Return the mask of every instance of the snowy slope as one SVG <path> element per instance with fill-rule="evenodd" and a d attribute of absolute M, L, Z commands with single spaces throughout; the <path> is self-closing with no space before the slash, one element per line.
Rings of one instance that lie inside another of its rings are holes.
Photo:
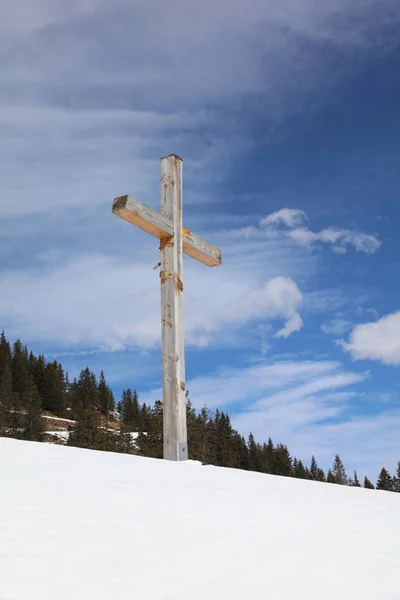
<path fill-rule="evenodd" d="M 11 440 L 0 438 L 0 600 L 148 600 L 205 600 L 216 599 L 311 600 L 400 599 L 400 495 L 203 466 L 191 462 L 178 464 L 149 459 Z"/>

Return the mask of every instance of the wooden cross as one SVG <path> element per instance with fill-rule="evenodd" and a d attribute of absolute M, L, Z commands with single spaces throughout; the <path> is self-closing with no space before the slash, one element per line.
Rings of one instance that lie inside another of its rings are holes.
<path fill-rule="evenodd" d="M 176 461 L 188 460 L 188 452 L 186 417 L 186 395 L 183 314 L 182 252 L 209 266 L 218 266 L 222 263 L 220 250 L 186 229 L 182 227 L 182 160 L 176 154 L 171 154 L 161 159 L 161 211 L 158 213 L 135 199 L 127 195 L 115 198 L 111 212 L 160 239 L 161 263 L 160 279 L 161 283 L 161 330 L 162 352 L 162 384 L 164 447 L 164 459 Z"/>

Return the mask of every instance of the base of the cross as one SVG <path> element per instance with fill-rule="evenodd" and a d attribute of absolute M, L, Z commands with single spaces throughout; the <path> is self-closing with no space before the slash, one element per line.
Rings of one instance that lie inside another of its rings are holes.
<path fill-rule="evenodd" d="M 178 461 L 184 461 L 188 460 L 188 445 L 184 443 L 174 442 L 164 443 L 164 453 L 163 455 L 165 460 Z"/>

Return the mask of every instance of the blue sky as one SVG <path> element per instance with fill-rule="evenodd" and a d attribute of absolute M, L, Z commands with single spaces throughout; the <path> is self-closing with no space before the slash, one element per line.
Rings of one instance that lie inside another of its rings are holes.
<path fill-rule="evenodd" d="M 158 250 L 157 241 L 110 214 L 113 197 L 128 193 L 158 210 L 160 157 L 173 151 L 184 158 L 184 225 L 221 248 L 224 265 L 212 270 L 187 257 L 184 264 L 187 380 L 193 403 L 227 410 L 244 436 L 252 430 L 259 441 L 270 437 L 288 444 L 291 451 L 308 462 L 313 452 L 325 469 L 339 451 L 346 465 L 374 478 L 383 464 L 392 472 L 400 456 L 398 381 L 400 350 L 398 204 L 400 149 L 400 6 L 399 2 L 302 0 L 196 3 L 174 0 L 168 3 L 91 0 L 65 2 L 20 0 L 10 6 L 0 26 L 0 114 L 2 198 L 0 204 L 0 326 L 12 340 L 20 336 L 33 350 L 61 360 L 72 377 L 88 364 L 97 374 L 102 368 L 117 397 L 123 387 L 136 387 L 143 400 L 155 400 L 160 394 L 159 308 Z"/>

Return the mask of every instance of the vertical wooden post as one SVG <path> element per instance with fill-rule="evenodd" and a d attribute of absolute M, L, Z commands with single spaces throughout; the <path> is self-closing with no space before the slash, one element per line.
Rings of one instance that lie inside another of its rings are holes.
<path fill-rule="evenodd" d="M 161 214 L 171 220 L 173 224 L 173 236 L 162 237 L 160 241 L 161 259 L 161 266 L 160 277 L 161 281 L 162 377 L 164 435 L 164 459 L 176 461 L 188 460 L 186 416 L 186 399 L 183 314 L 182 245 L 182 159 L 172 154 L 161 159 Z"/>

